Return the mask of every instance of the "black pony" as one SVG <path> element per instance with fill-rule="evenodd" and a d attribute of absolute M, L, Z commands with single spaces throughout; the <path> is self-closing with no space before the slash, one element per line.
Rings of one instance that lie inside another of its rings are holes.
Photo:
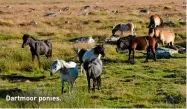
<path fill-rule="evenodd" d="M 34 61 L 35 57 L 36 56 L 37 56 L 39 64 L 39 68 L 40 66 L 40 60 L 39 55 L 44 55 L 48 58 L 52 56 L 52 43 L 48 40 L 38 40 L 27 34 L 24 34 L 22 38 L 23 40 L 22 48 L 23 48 L 27 45 L 31 46 L 30 47 L 30 49 L 32 57 L 32 61 Z"/>
<path fill-rule="evenodd" d="M 100 53 L 104 58 L 105 55 L 104 50 L 104 46 L 102 45 L 97 45 L 97 46 L 89 50 L 83 49 L 78 50 L 78 52 L 77 52 L 81 66 L 81 74 L 82 76 L 83 64 L 85 62 L 90 62 L 95 59 L 99 57 Z"/>

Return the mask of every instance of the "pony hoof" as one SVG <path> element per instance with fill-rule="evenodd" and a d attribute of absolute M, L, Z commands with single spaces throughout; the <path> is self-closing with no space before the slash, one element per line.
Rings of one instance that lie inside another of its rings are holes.
<path fill-rule="evenodd" d="M 129 60 L 127 61 L 124 62 L 126 63 L 131 64 L 131 61 Z"/>
<path fill-rule="evenodd" d="M 136 64 L 134 63 L 136 62 L 131 62 L 132 65 Z"/>
<path fill-rule="evenodd" d="M 132 60 L 131 64 L 135 64 L 137 62 L 133 61 Z"/>

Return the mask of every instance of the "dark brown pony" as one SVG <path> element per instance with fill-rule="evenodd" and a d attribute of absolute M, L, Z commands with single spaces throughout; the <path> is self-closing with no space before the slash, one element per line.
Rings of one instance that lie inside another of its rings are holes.
<path fill-rule="evenodd" d="M 128 49 L 129 51 L 128 63 L 130 63 L 134 64 L 135 62 L 134 58 L 135 56 L 135 50 L 146 50 L 147 52 L 147 56 L 145 61 L 143 62 L 148 62 L 148 60 L 150 56 L 150 52 L 151 50 L 154 56 L 154 60 L 156 61 L 156 56 L 157 40 L 155 38 L 148 36 L 138 37 L 130 35 L 129 36 L 120 38 L 117 42 L 117 46 L 116 51 L 118 52 L 119 49 L 124 50 Z M 131 62 L 131 52 L 133 52 L 133 59 Z"/>
<path fill-rule="evenodd" d="M 52 55 L 52 42 L 48 40 L 38 40 L 27 34 L 24 34 L 22 38 L 23 42 L 22 44 L 22 48 L 23 48 L 28 45 L 30 46 L 30 49 L 32 57 L 32 61 L 34 61 L 36 55 L 37 56 L 39 65 L 39 67 L 41 66 L 40 61 L 39 55 L 44 55 L 48 58 L 50 58 Z"/>
<path fill-rule="evenodd" d="M 163 21 L 160 17 L 159 15 L 153 15 L 148 19 L 150 19 L 150 23 L 148 27 L 149 28 L 154 28 L 158 26 L 163 26 Z"/>

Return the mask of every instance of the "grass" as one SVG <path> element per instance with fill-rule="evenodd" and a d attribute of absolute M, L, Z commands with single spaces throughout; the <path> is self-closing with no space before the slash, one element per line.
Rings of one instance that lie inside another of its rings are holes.
<path fill-rule="evenodd" d="M 88 1 L 84 0 L 69 1 L 53 0 L 43 1 L 45 0 L 26 0 L 28 1 L 19 0 L 15 1 L 9 0 L 5 1 L 0 1 L 2 8 L 0 8 L 1 19 L 0 20 L 0 103 L 0 107 L 5 108 L 186 108 L 186 54 L 175 54 L 169 59 L 158 59 L 158 63 L 151 60 L 147 63 L 143 63 L 145 59 L 145 55 L 140 51 L 137 52 L 136 57 L 136 64 L 132 65 L 125 63 L 128 57 L 128 53 L 118 54 L 115 50 L 115 45 L 110 45 L 104 44 L 106 55 L 103 59 L 102 85 L 101 90 L 91 93 L 87 93 L 87 85 L 86 76 L 79 75 L 72 95 L 68 95 L 68 91 L 67 84 L 65 84 L 65 91 L 64 95 L 61 95 L 61 85 L 59 76 L 59 72 L 52 77 L 49 76 L 51 62 L 56 59 L 72 60 L 78 63 L 77 57 L 73 49 L 74 47 L 87 48 L 91 48 L 91 45 L 83 44 L 73 44 L 68 40 L 78 37 L 91 36 L 99 42 L 96 44 L 101 44 L 104 39 L 111 36 L 111 30 L 114 25 L 123 22 L 133 22 L 136 26 L 136 34 L 139 36 L 147 35 L 148 29 L 146 28 L 148 24 L 150 15 L 154 14 L 158 14 L 162 17 L 164 21 L 173 21 L 177 24 L 174 26 L 167 26 L 167 28 L 174 30 L 177 34 L 177 36 L 175 44 L 186 47 L 186 25 L 177 20 L 185 18 L 185 9 L 181 6 L 183 1 L 177 2 L 174 0 L 170 1 L 164 0 L 161 2 L 152 0 L 148 1 L 142 0 L 134 2 L 118 0 L 109 0 L 111 1 L 101 0 L 97 1 L 93 0 Z M 43 56 L 41 58 L 42 67 L 40 70 L 36 59 L 33 63 L 31 59 L 29 47 L 21 48 L 22 40 L 22 34 L 27 33 L 38 39 L 50 39 L 53 44 L 53 55 L 52 59 L 48 60 Z M 59 97 L 61 101 L 40 102 L 36 101 L 31 102 L 21 101 L 7 102 L 4 97 L 7 93 L 13 96 L 50 96 Z M 52 12 L 56 12 L 69 5 L 70 10 L 60 13 L 55 16 L 44 17 L 44 14 Z M 12 79 L 7 76 L 22 76 L 35 79 L 34 80 Z M 3 92 L 2 90 L 16 88 L 21 89 L 21 92 L 13 93 Z M 143 8 L 150 10 L 150 14 L 140 14 L 138 10 Z M 37 21 L 37 25 L 27 25 L 33 20 Z M 86 10 L 80 10 L 86 5 L 92 6 Z M 168 10 L 164 10 L 165 4 L 173 9 Z M 174 104 L 169 100 L 169 96 L 174 97 Z M 36 81 L 36 79 L 44 76 L 44 78 Z M 6 8 L 7 5 L 11 5 L 11 8 Z M 129 35 L 128 31 L 124 36 Z M 30 11 L 30 7 L 35 10 Z M 113 12 L 118 9 L 118 13 Z M 84 16 L 85 12 L 89 15 Z M 165 15 L 169 13 L 169 17 Z"/>

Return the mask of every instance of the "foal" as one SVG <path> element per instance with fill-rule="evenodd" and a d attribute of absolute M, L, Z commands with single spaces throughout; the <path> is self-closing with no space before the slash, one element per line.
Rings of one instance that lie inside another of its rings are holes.
<path fill-rule="evenodd" d="M 135 56 L 135 50 L 146 50 L 147 52 L 147 56 L 145 61 L 143 62 L 148 62 L 148 61 L 150 54 L 150 52 L 151 50 L 154 56 L 154 60 L 156 61 L 156 52 L 155 54 L 157 46 L 157 41 L 156 39 L 149 36 L 138 37 L 130 35 L 129 36 L 121 38 L 117 41 L 117 46 L 116 51 L 118 52 L 119 49 L 125 50 L 128 49 L 129 51 L 128 63 L 130 63 L 134 64 L 135 62 L 134 58 Z M 133 59 L 131 62 L 131 52 L 133 52 Z"/>
<path fill-rule="evenodd" d="M 123 24 L 125 23 L 119 23 L 121 24 L 117 24 L 117 25 L 113 27 L 112 32 L 112 36 L 115 36 L 115 33 L 118 31 L 122 32 L 121 33 L 122 36 L 123 34 L 123 32 L 126 31 L 131 31 L 131 35 L 135 35 L 135 25 L 132 23 Z"/>
<path fill-rule="evenodd" d="M 36 56 L 37 56 L 39 65 L 40 68 L 41 64 L 40 66 L 40 60 L 39 55 L 44 55 L 48 58 L 52 56 L 52 43 L 48 40 L 38 40 L 27 34 L 24 34 L 22 38 L 23 39 L 22 48 L 23 48 L 28 45 L 30 46 L 31 56 L 32 54 L 32 61 L 34 61 L 35 57 Z"/>

